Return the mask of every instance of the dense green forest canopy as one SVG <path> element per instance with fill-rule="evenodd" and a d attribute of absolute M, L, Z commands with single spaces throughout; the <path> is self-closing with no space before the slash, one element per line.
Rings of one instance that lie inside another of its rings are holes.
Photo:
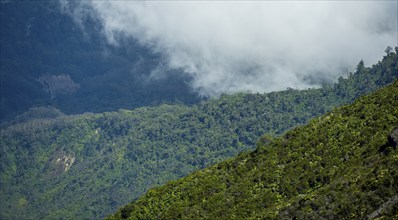
<path fill-rule="evenodd" d="M 156 107 L 143 107 L 132 110 L 120 110 L 116 112 L 70 116 L 64 116 L 54 109 L 38 108 L 19 116 L 17 123 L 1 129 L 0 146 L 0 219 L 98 219 L 106 216 L 151 188 L 186 175 L 191 172 L 225 160 L 242 152 L 254 149 L 256 141 L 262 135 L 278 136 L 291 128 L 308 122 L 311 118 L 321 115 L 337 106 L 351 102 L 357 97 L 371 92 L 394 81 L 398 75 L 397 52 L 391 51 L 384 56 L 382 61 L 370 67 L 360 65 L 357 71 L 339 79 L 338 83 L 317 89 L 297 90 L 290 89 L 285 91 L 262 94 L 245 94 L 227 95 L 189 107 L 182 105 L 163 105 Z M 42 119 L 42 113 L 53 119 Z"/>
<path fill-rule="evenodd" d="M 323 116 L 311 120 L 307 125 L 298 127 L 275 139 L 265 136 L 261 138 L 255 151 L 241 154 L 237 157 L 196 172 L 176 181 L 171 181 L 164 186 L 151 189 L 142 197 L 120 209 L 116 214 L 108 217 L 109 220 L 118 219 L 373 219 L 381 217 L 381 219 L 394 219 L 398 217 L 398 81 L 393 84 L 371 95 L 361 97 L 352 104 L 335 110 Z"/>

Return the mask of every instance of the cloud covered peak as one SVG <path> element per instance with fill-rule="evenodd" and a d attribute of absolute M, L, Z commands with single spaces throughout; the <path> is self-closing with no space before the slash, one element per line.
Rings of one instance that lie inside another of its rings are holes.
<path fill-rule="evenodd" d="M 381 58 L 387 45 L 396 46 L 397 42 L 397 1 L 349 1 L 324 1 L 320 2 L 306 1 L 180 1 L 85 1 L 79 6 L 92 9 L 103 25 L 105 34 L 110 43 L 116 44 L 121 36 L 134 38 L 155 52 L 161 54 L 166 64 L 161 68 L 179 69 L 192 77 L 192 87 L 205 96 L 210 96 L 241 91 L 261 92 L 284 89 L 287 87 L 304 88 L 320 82 L 335 80 L 346 68 L 351 69 L 362 59 L 368 64 L 372 64 Z"/>

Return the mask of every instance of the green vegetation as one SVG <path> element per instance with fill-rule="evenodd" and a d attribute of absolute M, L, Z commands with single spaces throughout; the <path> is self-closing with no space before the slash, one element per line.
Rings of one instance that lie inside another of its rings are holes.
<path fill-rule="evenodd" d="M 361 97 L 351 105 L 339 108 L 321 117 L 311 120 L 309 124 L 289 131 L 282 137 L 273 139 L 265 136 L 258 142 L 256 151 L 241 154 L 237 157 L 196 172 L 184 178 L 170 182 L 164 186 L 151 189 L 145 195 L 121 209 L 107 219 L 372 219 L 380 216 L 387 218 L 398 217 L 398 160 L 397 137 L 388 139 L 392 131 L 398 132 L 398 80 L 393 85 L 383 89 L 372 95 Z"/>
<path fill-rule="evenodd" d="M 117 208 L 140 196 L 149 189 L 237 155 L 241 152 L 253 150 L 259 137 L 264 134 L 269 134 L 268 138 L 261 139 L 266 142 L 294 127 L 308 122 L 311 118 L 321 115 L 337 106 L 350 102 L 360 95 L 366 94 L 394 81 L 398 75 L 397 53 L 390 52 L 379 63 L 369 67 L 359 68 L 347 78 L 340 78 L 338 83 L 318 89 L 311 89 L 299 91 L 290 89 L 286 91 L 263 94 L 247 94 L 227 95 L 189 107 L 182 105 L 166 105 L 107 113 L 64 116 L 54 109 L 34 109 L 19 117 L 17 123 L 1 130 L 0 143 L 0 219 L 97 219 L 114 212 Z M 215 194 L 210 189 L 209 194 Z M 48 113 L 50 117 L 43 117 Z"/>

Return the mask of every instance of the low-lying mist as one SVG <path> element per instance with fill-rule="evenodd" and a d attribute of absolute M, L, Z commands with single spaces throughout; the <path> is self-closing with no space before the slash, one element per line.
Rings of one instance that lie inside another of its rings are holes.
<path fill-rule="evenodd" d="M 65 10 L 69 11 L 77 21 L 88 14 L 97 18 L 103 25 L 102 33 L 106 36 L 109 43 L 119 46 L 119 38 L 134 38 L 154 52 L 159 54 L 164 58 L 157 70 L 152 73 L 154 77 L 171 69 L 178 69 L 192 78 L 191 87 L 204 96 L 216 96 L 220 94 L 241 91 L 261 92 L 285 89 L 286 87 L 303 88 L 326 82 L 331 82 L 348 71 L 352 71 L 362 58 L 368 66 L 380 60 L 386 47 L 397 45 L 397 1 L 352 1 L 348 2 L 338 1 L 307 2 L 277 1 L 108 1 L 85 1 L 73 6 L 67 1 L 62 1 Z"/>

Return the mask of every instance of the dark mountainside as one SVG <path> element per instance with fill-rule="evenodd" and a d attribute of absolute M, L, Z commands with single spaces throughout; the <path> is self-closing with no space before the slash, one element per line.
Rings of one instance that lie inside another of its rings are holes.
<path fill-rule="evenodd" d="M 289 131 L 281 137 L 273 139 L 265 135 L 258 141 L 256 151 L 241 154 L 237 157 L 196 172 L 184 178 L 170 182 L 164 186 L 151 189 L 145 195 L 121 209 L 109 219 L 257 219 L 398 219 L 398 136 L 398 80 L 393 84 L 371 95 L 362 97 L 350 105 L 336 109 L 326 115 L 314 119 L 308 124 Z"/>
<path fill-rule="evenodd" d="M 130 108 L 167 103 L 180 103 L 191 104 L 196 103 L 200 100 L 197 94 L 191 91 L 188 84 L 190 80 L 177 71 L 164 73 L 161 79 L 150 79 L 150 75 L 162 63 L 162 59 L 159 55 L 150 53 L 148 49 L 131 40 L 120 41 L 119 47 L 110 46 L 100 34 L 101 27 L 99 22 L 87 16 L 83 21 L 82 26 L 77 25 L 66 11 L 62 11 L 59 1 L 15 1 L 1 1 L 0 6 L 0 84 L 0 92 L 1 96 L 0 107 L 0 122 L 10 121 L 18 114 L 22 114 L 32 107 L 51 106 L 56 108 L 67 114 L 90 112 L 116 111 L 120 108 Z"/>
<path fill-rule="evenodd" d="M 0 219 L 98 219 L 114 212 L 119 207 L 140 196 L 150 188 L 164 184 L 168 181 L 182 177 L 194 171 L 235 156 L 244 151 L 253 150 L 256 142 L 261 135 L 277 136 L 294 127 L 306 123 L 312 118 L 323 114 L 340 105 L 352 102 L 356 97 L 367 94 L 393 82 L 398 76 L 397 53 L 391 51 L 378 63 L 370 67 L 365 67 L 361 61 L 355 73 L 349 74 L 347 78 L 340 78 L 336 84 L 317 89 L 297 90 L 290 89 L 285 91 L 262 94 L 240 94 L 223 96 L 219 99 L 209 100 L 190 107 L 182 105 L 163 105 L 156 107 L 144 107 L 133 110 L 120 110 L 116 112 L 70 116 L 65 116 L 53 109 L 36 108 L 16 118 L 20 123 L 1 129 L 0 144 Z M 32 115 L 43 114 L 51 114 L 54 119 L 31 119 Z"/>

